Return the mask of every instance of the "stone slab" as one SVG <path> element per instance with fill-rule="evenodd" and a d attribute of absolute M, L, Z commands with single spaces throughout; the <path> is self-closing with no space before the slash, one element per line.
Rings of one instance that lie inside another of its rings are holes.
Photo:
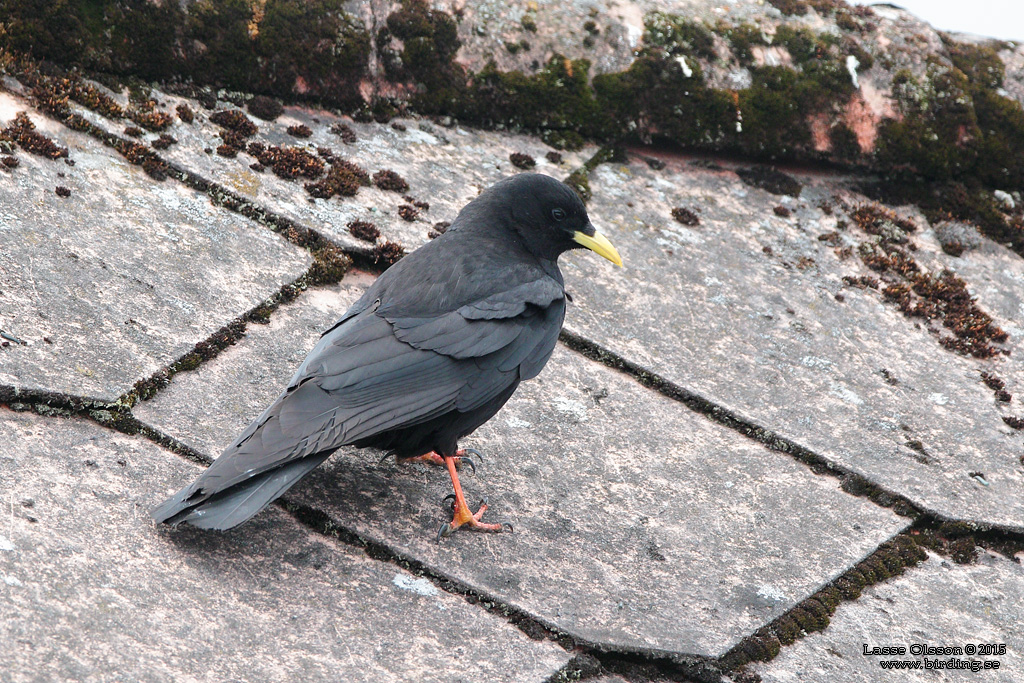
<path fill-rule="evenodd" d="M 146 512 L 151 499 L 197 473 L 198 468 L 143 439 L 121 435 L 85 421 L 47 418 L 0 409 L 0 498 L 4 512 L 0 526 L 0 677 L 4 682 L 55 681 L 390 681 L 545 681 L 570 659 L 570 654 L 549 641 L 534 641 L 504 620 L 439 589 L 429 581 L 309 530 L 276 507 L 240 532 L 220 534 L 170 533 L 154 528 Z"/>
<path fill-rule="evenodd" d="M 207 197 L 175 182 L 157 183 L 101 143 L 29 111 L 38 130 L 69 148 L 72 165 L 17 151 L 18 168 L 0 174 L 0 329 L 28 344 L 0 347 L 0 385 L 61 392 L 111 401 L 131 388 L 134 382 L 160 369 L 303 273 L 311 261 L 308 253 L 235 213 L 212 206 Z M 12 95 L 0 92 L 0 128 L 28 105 Z M 70 197 L 57 196 L 56 186 L 69 188 Z"/>
<path fill-rule="evenodd" d="M 1019 555 L 1016 561 L 984 551 L 976 565 L 958 566 L 936 555 L 904 575 L 867 589 L 856 602 L 840 604 L 826 630 L 814 633 L 785 648 L 773 661 L 749 666 L 766 683 L 823 683 L 840 680 L 852 683 L 889 683 L 894 680 L 945 683 L 976 680 L 992 683 L 1011 683 L 1024 679 L 1024 637 L 1020 617 L 1024 610 L 1024 574 Z M 1004 655 L 953 654 L 911 655 L 910 650 L 914 644 L 936 648 L 976 646 L 987 644 L 1005 645 Z M 998 669 L 974 671 L 962 669 L 924 670 L 925 660 L 947 662 L 998 662 Z M 905 655 L 884 656 L 864 655 L 865 644 L 870 649 L 886 646 L 905 647 Z M 918 662 L 921 669 L 895 671 L 882 668 L 881 661 Z"/>
<path fill-rule="evenodd" d="M 329 515 L 336 523 L 502 603 L 521 609 L 547 624 L 603 647 L 716 657 L 844 571 L 906 525 L 908 521 L 867 501 L 841 492 L 836 478 L 817 476 L 788 456 L 772 452 L 611 370 L 559 346 L 542 376 L 524 384 L 500 414 L 463 443 L 481 449 L 486 459 L 476 476 L 466 471 L 461 478 L 471 500 L 488 495 L 492 508 L 487 519 L 513 521 L 515 534 L 483 535 L 461 532 L 437 545 L 434 534 L 449 514 L 441 500 L 452 488 L 445 471 L 421 465 L 378 464 L 378 452 L 342 450 L 288 495 Z M 193 373 L 178 373 L 166 390 L 135 408 L 137 418 L 207 454 L 215 455 L 276 396 L 305 352 L 366 283 L 305 292 L 295 303 L 279 308 L 268 327 L 253 328 L 245 339 Z"/>
<path fill-rule="evenodd" d="M 297 146 L 316 154 L 319 147 L 328 147 L 339 157 L 356 163 L 371 175 L 385 168 L 396 172 L 410 184 L 407 192 L 383 191 L 375 186 L 363 187 L 353 197 L 314 198 L 303 188 L 308 179 L 285 180 L 268 169 L 260 173 L 249 168 L 257 160 L 245 152 L 228 159 L 214 152 L 223 141 L 218 135 L 223 129 L 208 120 L 212 113 L 193 100 L 153 91 L 164 110 L 173 113 L 178 104 L 187 103 L 196 114 L 193 123 L 185 124 L 176 117 L 167 132 L 179 142 L 159 152 L 163 157 L 239 193 L 264 208 L 322 232 L 344 247 L 363 249 L 373 247 L 352 237 L 345 226 L 353 220 L 371 221 L 380 229 L 382 236 L 411 250 L 426 242 L 432 225 L 442 221 L 451 222 L 466 203 L 499 179 L 520 172 L 508 159 L 512 152 L 531 154 L 537 164 L 536 170 L 564 178 L 598 149 L 591 144 L 576 152 L 562 152 L 563 162 L 555 165 L 544 156 L 554 149 L 533 137 L 511 133 L 482 131 L 455 125 L 449 128 L 418 118 L 395 118 L 392 123 L 406 128 L 400 131 L 389 124 L 363 123 L 323 110 L 285 107 L 283 115 L 270 122 L 248 115 L 259 131 L 250 139 L 266 145 Z M 397 212 L 405 194 L 431 205 L 411 222 L 402 219 Z M 126 125 L 75 105 L 76 111 L 107 130 L 120 135 Z M 348 145 L 329 130 L 336 124 L 348 125 L 358 138 Z M 306 125 L 312 133 L 307 139 L 287 134 L 288 126 Z M 218 110 L 238 108 L 221 102 Z"/>
<path fill-rule="evenodd" d="M 811 184 L 798 201 L 743 184 L 732 170 L 703 168 L 666 154 L 667 168 L 657 172 L 635 157 L 626 164 L 604 164 L 590 176 L 594 198 L 588 207 L 594 221 L 618 247 L 627 266 L 619 270 L 579 252 L 564 259 L 567 288 L 576 296 L 577 308 L 566 327 L 733 412 L 794 442 L 941 517 L 1024 530 L 1024 472 L 1019 435 L 1004 424 L 992 392 L 980 381 L 980 371 L 1000 371 L 1007 361 L 966 358 L 945 350 L 930 333 L 885 302 L 878 291 L 844 288 L 842 276 L 873 274 L 855 256 L 842 260 L 817 236 L 836 230 L 840 209 L 827 216 L 817 205 L 818 199 L 842 191 L 856 204 L 846 185 L 850 178 L 806 173 L 800 179 Z M 671 209 L 684 206 L 699 211 L 700 226 L 687 227 L 672 219 Z M 1024 277 L 1024 260 L 1003 257 L 993 263 L 1010 271 L 1001 281 Z M 851 226 L 843 234 L 844 245 L 854 246 L 868 237 Z M 772 210 L 780 204 L 794 212 L 786 219 Z M 924 454 L 907 445 L 914 440 L 924 445 Z M 971 475 L 981 471 L 984 483 Z M 1000 310 L 992 310 L 1001 325 Z"/>

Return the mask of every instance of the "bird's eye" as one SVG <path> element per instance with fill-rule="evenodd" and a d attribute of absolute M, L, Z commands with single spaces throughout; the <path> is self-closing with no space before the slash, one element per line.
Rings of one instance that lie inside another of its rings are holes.
<path fill-rule="evenodd" d="M 561 221 L 566 218 L 566 214 L 564 210 L 560 208 L 554 208 L 551 213 L 553 219 L 557 221 Z"/>

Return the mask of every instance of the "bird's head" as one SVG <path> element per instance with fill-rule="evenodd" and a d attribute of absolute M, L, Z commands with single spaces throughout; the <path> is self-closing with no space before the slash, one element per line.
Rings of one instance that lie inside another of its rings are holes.
<path fill-rule="evenodd" d="M 571 249 L 588 248 L 617 265 L 622 266 L 621 257 L 609 240 L 596 231 L 578 194 L 570 187 L 554 178 L 539 173 L 521 173 L 501 181 L 487 190 L 479 199 L 500 202 L 508 213 L 513 227 L 522 239 L 525 246 L 530 252 L 542 258 L 554 260 L 562 253 Z"/>

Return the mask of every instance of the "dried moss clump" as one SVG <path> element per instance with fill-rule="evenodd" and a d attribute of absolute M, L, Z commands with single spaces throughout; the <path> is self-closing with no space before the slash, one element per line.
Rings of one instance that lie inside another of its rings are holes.
<path fill-rule="evenodd" d="M 346 124 L 334 124 L 329 129 L 331 133 L 338 135 L 341 137 L 343 143 L 348 144 L 354 144 L 357 140 L 357 136 L 350 126 Z"/>
<path fill-rule="evenodd" d="M 246 147 L 246 139 L 256 134 L 258 128 L 244 113 L 238 110 L 222 110 L 211 115 L 209 120 L 225 129 L 220 132 L 223 143 L 217 151 L 221 156 L 233 157 Z"/>
<path fill-rule="evenodd" d="M 257 158 L 261 164 L 271 168 L 277 176 L 287 179 L 294 179 L 301 176 L 313 180 L 317 179 L 324 171 L 324 162 L 316 156 L 301 148 L 295 147 L 287 147 L 271 146 L 260 153 Z"/>
<path fill-rule="evenodd" d="M 536 166 L 536 162 L 534 158 L 528 154 L 519 152 L 513 152 L 509 157 L 511 163 L 518 168 L 526 170 L 532 169 Z"/>
<path fill-rule="evenodd" d="M 379 266 L 388 267 L 404 257 L 405 251 L 402 246 L 394 242 L 389 241 L 385 241 L 377 245 L 373 252 L 373 259 L 375 264 Z"/>
<path fill-rule="evenodd" d="M 337 283 L 342 279 L 352 264 L 351 258 L 338 247 L 330 243 L 326 243 L 316 248 L 312 252 L 314 261 L 306 275 L 308 285 L 325 285 Z"/>
<path fill-rule="evenodd" d="M 156 102 L 152 100 L 147 100 L 129 108 L 126 112 L 127 117 L 134 121 L 142 127 L 152 132 L 161 132 L 170 126 L 173 120 L 170 114 L 156 110 Z"/>
<path fill-rule="evenodd" d="M 161 150 L 166 149 L 177 142 L 177 141 L 174 137 L 167 134 L 161 134 L 157 139 L 151 142 L 151 146 L 156 149 Z"/>
<path fill-rule="evenodd" d="M 250 113 L 258 118 L 267 121 L 272 121 L 279 117 L 283 112 L 283 106 L 281 102 L 274 98 L 261 95 L 257 95 L 250 100 L 247 106 Z"/>
<path fill-rule="evenodd" d="M 66 158 L 69 154 L 68 149 L 59 145 L 47 137 L 36 131 L 35 126 L 25 112 L 19 112 L 8 126 L 0 132 L 0 136 L 17 143 L 21 148 L 30 153 L 51 159 Z"/>
<path fill-rule="evenodd" d="M 398 174 L 391 170 L 386 169 L 377 172 L 373 176 L 373 182 L 376 186 L 385 191 L 404 192 L 409 189 L 408 183 Z"/>
<path fill-rule="evenodd" d="M 380 236 L 380 230 L 371 222 L 359 220 L 355 220 L 347 224 L 348 231 L 356 238 L 366 242 L 375 243 Z"/>
<path fill-rule="evenodd" d="M 333 159 L 329 170 L 326 176 L 316 183 L 305 184 L 305 188 L 312 196 L 320 198 L 329 198 L 335 195 L 346 196 L 355 196 L 361 186 L 370 186 L 370 179 L 368 173 L 356 164 L 347 160 Z"/>
<path fill-rule="evenodd" d="M 1003 416 L 1002 418 L 1003 422 L 1015 430 L 1024 430 L 1024 418 L 1013 416 Z"/>
<path fill-rule="evenodd" d="M 224 110 L 213 113 L 210 117 L 210 121 L 218 125 L 227 130 L 235 132 L 246 138 L 253 136 L 258 132 L 258 127 L 242 112 L 238 110 Z"/>
<path fill-rule="evenodd" d="M 402 219 L 409 222 L 413 222 L 419 216 L 419 211 L 411 205 L 405 204 L 399 206 L 397 212 Z"/>
<path fill-rule="evenodd" d="M 168 172 L 167 164 L 163 161 L 148 147 L 141 143 L 119 140 L 114 143 L 114 148 L 130 163 L 134 165 L 140 165 L 147 174 L 154 179 L 160 181 L 166 179 Z"/>
<path fill-rule="evenodd" d="M 308 138 L 312 136 L 312 130 L 304 124 L 297 124 L 288 127 L 287 130 L 288 134 L 297 137 L 304 138 Z"/>
<path fill-rule="evenodd" d="M 801 183 L 791 176 L 772 168 L 758 166 L 750 168 L 739 169 L 735 172 L 745 184 L 762 189 L 777 195 L 787 195 L 798 198 L 802 188 Z"/>
<path fill-rule="evenodd" d="M 676 207 L 672 209 L 671 214 L 676 221 L 684 225 L 691 226 L 698 226 L 700 223 L 700 219 L 694 211 L 685 207 Z"/>
<path fill-rule="evenodd" d="M 176 112 L 180 120 L 185 123 L 191 124 L 194 120 L 194 113 L 187 103 L 182 103 L 176 106 Z"/>
<path fill-rule="evenodd" d="M 428 231 L 428 239 L 435 239 L 446 232 L 452 223 L 446 221 L 442 221 L 434 224 Z"/>

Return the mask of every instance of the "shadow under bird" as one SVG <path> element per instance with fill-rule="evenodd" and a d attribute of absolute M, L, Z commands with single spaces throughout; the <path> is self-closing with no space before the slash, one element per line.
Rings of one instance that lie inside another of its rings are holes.
<path fill-rule="evenodd" d="M 440 528 L 438 539 L 463 526 L 486 531 L 501 531 L 506 525 L 481 522 L 486 503 L 474 514 L 467 508 L 456 467 L 469 454 L 456 443 L 495 415 L 522 381 L 536 377 L 551 356 L 564 320 L 566 297 L 557 259 L 564 251 L 585 247 L 621 266 L 621 258 L 608 239 L 596 232 L 578 195 L 567 185 L 546 175 L 526 173 L 501 180 L 464 207 L 447 231 L 387 269 L 322 337 L 279 396 L 198 479 L 152 511 L 154 520 L 175 525 L 184 522 L 200 528 L 231 529 L 255 515 L 344 445 L 372 447 L 392 452 L 401 461 L 414 458 L 445 465 L 452 479 L 455 499 L 453 520 Z"/>

